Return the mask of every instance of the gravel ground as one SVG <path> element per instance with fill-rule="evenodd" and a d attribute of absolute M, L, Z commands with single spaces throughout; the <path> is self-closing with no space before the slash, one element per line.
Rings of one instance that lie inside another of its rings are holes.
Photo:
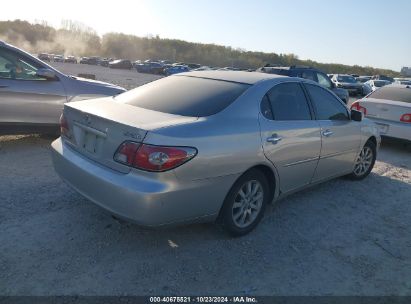
<path fill-rule="evenodd" d="M 50 139 L 32 135 L 28 136 L 0 136 L 0 295 L 210 295 L 244 294 L 257 295 L 411 295 L 411 148 L 394 141 L 384 141 L 374 169 L 369 177 L 359 182 L 337 179 L 290 196 L 267 210 L 266 216 L 255 231 L 242 238 L 230 238 L 217 226 L 210 224 L 184 226 L 173 228 L 150 230 L 117 220 L 72 190 L 60 180 L 53 170 L 50 157 Z M 99 67 L 92 67 L 102 72 L 96 77 L 103 80 L 116 75 L 119 84 L 125 79 L 134 85 L 150 80 L 151 75 L 139 74 L 133 71 L 121 72 Z"/>

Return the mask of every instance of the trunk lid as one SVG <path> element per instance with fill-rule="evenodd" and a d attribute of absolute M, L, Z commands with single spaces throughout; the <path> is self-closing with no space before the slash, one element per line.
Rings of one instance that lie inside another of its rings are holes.
<path fill-rule="evenodd" d="M 367 112 L 366 117 L 373 118 L 381 119 L 391 121 L 400 122 L 400 117 L 404 114 L 411 113 L 411 103 L 406 103 L 406 102 L 386 100 L 380 99 L 367 98 L 360 101 L 361 106 L 365 107 Z"/>
<path fill-rule="evenodd" d="M 69 127 L 70 137 L 64 140 L 76 151 L 98 163 L 124 173 L 130 172 L 131 168 L 114 161 L 113 157 L 119 146 L 125 141 L 143 142 L 148 131 L 165 127 L 194 121 L 198 119 L 197 117 L 187 117 L 158 112 L 116 102 L 112 97 L 75 102 L 65 104 L 64 109 L 64 115 Z"/>

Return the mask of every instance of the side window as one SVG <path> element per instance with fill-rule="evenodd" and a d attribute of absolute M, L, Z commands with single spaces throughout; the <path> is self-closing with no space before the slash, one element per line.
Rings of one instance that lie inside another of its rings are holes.
<path fill-rule="evenodd" d="M 36 62 L 25 56 L 20 55 L 20 54 L 4 48 L 0 48 L 0 78 L 22 80 L 45 80 L 45 79 L 36 75 L 37 70 L 41 67 Z"/>
<path fill-rule="evenodd" d="M 306 87 L 310 95 L 315 108 L 318 120 L 349 120 L 349 117 L 347 109 L 343 104 L 328 91 L 318 86 L 307 84 L 306 83 Z"/>
<path fill-rule="evenodd" d="M 311 80 L 314 81 L 316 81 L 315 76 L 313 71 L 307 70 L 301 70 L 303 71 L 299 72 L 298 77 Z"/>
<path fill-rule="evenodd" d="M 264 95 L 264 96 L 261 103 L 261 112 L 265 118 L 266 117 L 268 119 L 273 120 L 274 118 L 271 107 L 270 102 L 267 96 L 268 95 Z"/>
<path fill-rule="evenodd" d="M 322 86 L 328 89 L 332 89 L 332 85 L 330 79 L 325 75 L 321 73 L 317 73 L 318 83 Z"/>
<path fill-rule="evenodd" d="M 311 115 L 309 106 L 303 90 L 299 83 L 283 83 L 273 87 L 267 94 L 267 99 L 271 108 L 271 115 L 274 120 L 282 121 L 293 120 L 311 120 Z"/>

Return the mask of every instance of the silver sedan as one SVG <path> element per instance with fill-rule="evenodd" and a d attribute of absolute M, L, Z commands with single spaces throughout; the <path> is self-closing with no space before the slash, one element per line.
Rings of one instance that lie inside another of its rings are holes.
<path fill-rule="evenodd" d="M 267 204 L 298 190 L 343 175 L 359 180 L 367 176 L 373 168 L 380 140 L 377 127 L 356 111 L 351 111 L 330 91 L 309 80 L 268 74 L 230 71 L 205 71 L 179 74 L 158 80 L 114 97 L 66 104 L 61 121 L 61 137 L 52 143 L 53 160 L 56 171 L 72 187 L 87 198 L 116 215 L 145 226 L 155 226 L 179 223 L 213 221 L 218 219 L 228 231 L 235 235 L 244 235 L 260 222 Z"/>
<path fill-rule="evenodd" d="M 0 41 L 0 134 L 32 133 L 37 132 L 53 133 L 58 131 L 59 119 L 64 103 L 98 97 L 116 95 L 125 91 L 123 88 L 107 83 L 66 75 L 20 49 Z"/>

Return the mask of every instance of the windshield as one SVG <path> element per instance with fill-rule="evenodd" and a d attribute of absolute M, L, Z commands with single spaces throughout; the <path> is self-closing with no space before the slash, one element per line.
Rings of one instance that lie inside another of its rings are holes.
<path fill-rule="evenodd" d="M 161 79 L 142 86 L 122 94 L 115 97 L 115 101 L 151 110 L 183 116 L 201 117 L 208 116 L 218 113 L 229 105 L 243 93 L 250 86 L 246 84 L 210 79 L 185 76 L 174 76 Z"/>
<path fill-rule="evenodd" d="M 355 83 L 356 81 L 354 77 L 346 75 L 341 75 L 343 76 L 338 76 L 337 79 L 339 82 L 348 83 Z"/>

